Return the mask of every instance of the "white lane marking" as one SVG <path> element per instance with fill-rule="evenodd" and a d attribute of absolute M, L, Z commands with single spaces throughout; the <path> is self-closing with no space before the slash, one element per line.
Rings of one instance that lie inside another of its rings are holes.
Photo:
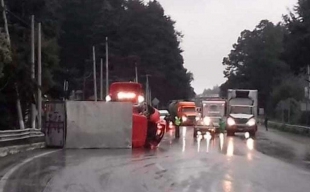
<path fill-rule="evenodd" d="M 60 150 L 56 150 L 52 151 L 37 155 L 33 157 L 29 158 L 18 164 L 12 168 L 1 178 L 0 183 L 0 192 L 3 192 L 4 190 L 4 188 L 8 180 L 14 172 L 24 165 L 40 157 L 42 157 L 50 154 L 53 153 L 60 151 L 61 149 Z"/>

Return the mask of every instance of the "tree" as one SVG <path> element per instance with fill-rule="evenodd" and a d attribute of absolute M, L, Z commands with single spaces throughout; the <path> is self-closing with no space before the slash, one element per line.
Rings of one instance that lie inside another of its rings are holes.
<path fill-rule="evenodd" d="M 16 123 L 16 109 L 15 105 L 16 95 L 14 88 L 17 84 L 22 104 L 24 117 L 28 116 L 31 103 L 35 102 L 35 97 L 38 86 L 36 82 L 31 79 L 30 62 L 30 15 L 35 15 L 36 22 L 42 22 L 42 88 L 42 94 L 47 94 L 50 98 L 59 99 L 66 96 L 63 90 L 63 84 L 65 80 L 69 82 L 69 90 L 85 90 L 85 97 L 93 96 L 92 79 L 86 79 L 92 75 L 92 46 L 96 46 L 96 57 L 98 65 L 101 58 L 105 59 L 105 38 L 109 37 L 110 83 L 116 81 L 126 81 L 133 80 L 135 76 L 135 66 L 138 61 L 139 82 L 145 84 L 144 75 L 151 74 L 150 83 L 153 97 L 157 97 L 163 104 L 172 99 L 185 99 L 193 97 L 195 93 L 190 85 L 194 75 L 184 68 L 183 62 L 182 51 L 180 47 L 181 33 L 175 30 L 174 23 L 170 17 L 166 16 L 162 7 L 157 1 L 144 2 L 139 0 L 52 0 L 11 0 L 6 2 L 12 46 L 11 53 L 7 49 L 0 33 L 0 74 L 4 74 L 0 79 L 0 105 L 5 106 L 0 109 L 1 116 L 0 123 L 2 127 L 13 127 Z M 133 61 L 131 57 L 140 58 Z"/>
<path fill-rule="evenodd" d="M 212 88 L 206 89 L 205 88 L 202 94 L 199 95 L 202 96 L 207 96 L 211 94 L 220 94 L 220 87 L 217 85 L 215 86 L 211 89 Z"/>
<path fill-rule="evenodd" d="M 71 0 L 63 3 L 59 12 L 63 13 L 61 17 L 61 33 L 59 39 L 59 43 L 62 48 L 60 52 L 61 61 L 61 65 L 65 71 L 71 72 L 70 75 L 61 74 L 58 81 L 63 82 L 65 75 L 68 79 L 71 89 L 83 89 L 83 77 L 92 72 L 91 51 L 91 46 L 96 45 L 97 58 L 105 58 L 105 38 L 109 36 L 110 65 L 113 65 L 113 69 L 110 73 L 110 77 L 117 81 L 126 80 L 133 80 L 135 76 L 135 63 L 130 61 L 130 56 L 135 56 L 139 57 L 139 61 L 138 70 L 140 82 L 145 83 L 144 75 L 151 74 L 150 83 L 152 91 L 152 96 L 157 97 L 163 104 L 172 99 L 191 98 L 194 94 L 193 90 L 190 84 L 193 79 L 193 75 L 183 67 L 182 51 L 180 48 L 180 42 L 181 34 L 175 30 L 174 26 L 175 22 L 165 15 L 162 6 L 156 1 L 150 1 L 147 5 L 138 0 L 121 1 L 123 0 L 114 1 L 110 0 L 103 1 L 99 0 L 84 1 L 80 0 Z M 93 84 L 92 80 L 87 80 L 86 84 L 86 97 L 93 95 L 92 86 L 87 86 Z M 165 79 L 169 79 L 168 83 Z"/>
<path fill-rule="evenodd" d="M 286 34 L 284 40 L 284 48 L 285 50 L 282 57 L 283 57 L 284 61 L 288 63 L 290 67 L 296 75 L 297 74 L 306 71 L 306 66 L 309 65 L 310 55 L 309 56 L 310 46 L 310 39 L 309 35 L 310 31 L 310 0 L 298 0 L 297 6 L 295 7 L 294 12 L 290 12 L 289 14 L 284 16 L 284 21 L 288 32 Z"/>
<path fill-rule="evenodd" d="M 31 79 L 30 54 L 30 15 L 36 15 L 37 22 L 39 21 L 43 23 L 42 28 L 43 28 L 42 49 L 42 66 L 43 82 L 42 89 L 44 94 L 53 84 L 52 74 L 58 63 L 57 54 L 57 44 L 55 44 L 55 37 L 56 33 L 54 29 L 55 23 L 52 22 L 53 15 L 51 13 L 52 7 L 48 7 L 51 3 L 55 3 L 55 1 L 41 0 L 24 1 L 14 0 L 6 1 L 11 44 L 11 60 L 3 69 L 4 73 L 3 77 L 0 81 L 0 87 L 3 87 L 1 94 L 1 98 L 0 102 L 6 112 L 4 115 L 3 123 L 5 128 L 12 128 L 17 125 L 16 108 L 16 99 L 15 84 L 20 95 L 24 118 L 27 117 L 30 108 L 30 104 L 35 102 L 34 96 L 36 93 L 37 83 Z"/>
<path fill-rule="evenodd" d="M 4 76 L 3 72 L 3 68 L 12 61 L 11 53 L 8 42 L 4 33 L 0 33 L 0 78 Z"/>
<path fill-rule="evenodd" d="M 229 55 L 223 59 L 223 64 L 225 67 L 224 75 L 229 79 L 221 87 L 222 91 L 226 92 L 228 88 L 258 89 L 259 93 L 259 103 L 260 107 L 266 107 L 272 90 L 273 86 L 280 82 L 282 75 L 288 72 L 289 68 L 284 62 L 279 59 L 283 51 L 283 37 L 286 29 L 280 24 L 275 25 L 267 20 L 262 20 L 253 31 L 246 30 L 242 32 L 236 44 L 233 45 L 233 49 Z"/>

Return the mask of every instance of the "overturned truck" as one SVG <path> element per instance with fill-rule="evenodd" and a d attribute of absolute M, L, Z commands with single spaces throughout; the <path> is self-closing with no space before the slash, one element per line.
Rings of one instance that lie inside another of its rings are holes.
<path fill-rule="evenodd" d="M 44 104 L 45 108 L 43 123 L 46 137 L 46 146 L 51 147 L 80 148 L 124 148 L 155 147 L 159 144 L 164 135 L 165 124 L 159 124 L 159 114 L 158 110 L 145 104 L 141 85 L 137 83 L 127 82 L 118 82 L 111 85 L 109 93 L 106 97 L 107 102 L 101 101 L 96 102 L 90 101 L 69 101 L 47 102 Z"/>

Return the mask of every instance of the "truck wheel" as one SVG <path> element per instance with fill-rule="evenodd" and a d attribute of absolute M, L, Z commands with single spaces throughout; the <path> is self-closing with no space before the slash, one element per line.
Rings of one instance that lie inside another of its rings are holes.
<path fill-rule="evenodd" d="M 234 136 L 236 134 L 232 131 L 227 131 L 227 136 Z"/>
<path fill-rule="evenodd" d="M 193 138 L 196 138 L 197 136 L 197 131 L 194 127 Z"/>
<path fill-rule="evenodd" d="M 215 137 L 216 133 L 214 132 L 212 133 L 211 134 L 211 139 L 215 139 Z"/>
<path fill-rule="evenodd" d="M 251 137 L 255 137 L 256 133 L 256 131 L 251 131 L 250 134 Z"/>

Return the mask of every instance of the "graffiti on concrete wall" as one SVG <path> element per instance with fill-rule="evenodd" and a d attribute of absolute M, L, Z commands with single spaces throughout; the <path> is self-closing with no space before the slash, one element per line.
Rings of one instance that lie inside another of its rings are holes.
<path fill-rule="evenodd" d="M 65 135 L 65 125 L 66 121 L 65 116 L 65 107 L 64 103 L 63 103 L 57 102 L 59 103 L 46 103 L 44 107 L 45 109 L 44 116 L 44 130 L 46 137 L 46 143 L 48 146 L 61 147 L 64 145 Z"/>

